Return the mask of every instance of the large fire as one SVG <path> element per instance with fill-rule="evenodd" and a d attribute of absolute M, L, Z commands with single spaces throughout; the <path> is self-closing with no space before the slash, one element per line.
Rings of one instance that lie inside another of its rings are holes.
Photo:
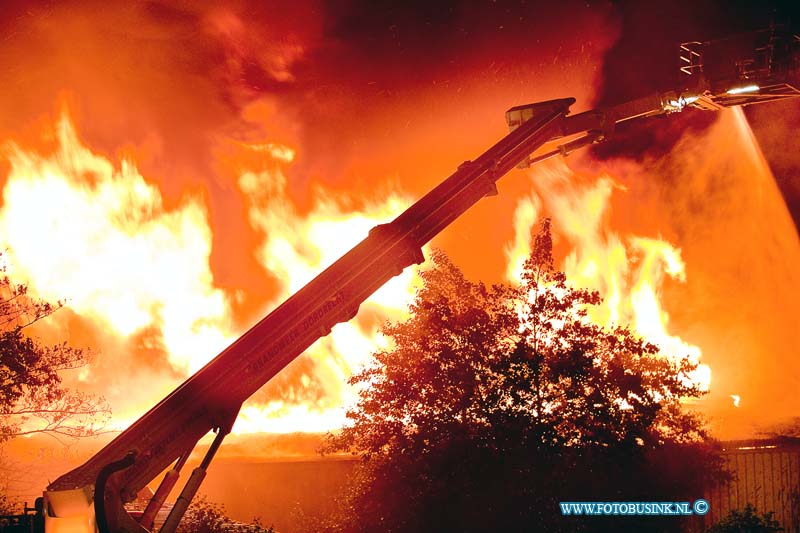
<path fill-rule="evenodd" d="M 165 209 L 157 186 L 148 183 L 137 171 L 135 162 L 124 159 L 117 165 L 83 145 L 66 114 L 54 126 L 56 149 L 48 154 L 27 151 L 14 144 L 7 145 L 11 170 L 3 192 L 4 207 L 0 212 L 0 226 L 8 252 L 9 274 L 47 300 L 65 300 L 70 310 L 125 342 L 148 331 L 145 349 L 155 342 L 168 356 L 164 362 L 178 372 L 177 376 L 162 368 L 168 379 L 143 400 L 152 404 L 182 376 L 195 372 L 243 332 L 233 326 L 229 300 L 238 297 L 216 287 L 209 267 L 211 232 L 202 198 L 189 197 L 173 210 Z M 285 178 L 278 165 L 292 163 L 293 151 L 285 146 L 273 144 L 248 147 L 266 154 L 270 169 L 242 172 L 238 185 L 249 200 L 249 216 L 254 228 L 263 233 L 264 241 L 255 253 L 268 273 L 278 278 L 281 289 L 262 311 L 263 315 L 364 238 L 371 227 L 398 215 L 410 202 L 394 193 L 352 212 L 351 202 L 332 199 L 319 190 L 313 210 L 301 216 L 286 197 Z M 244 407 L 234 432 L 262 432 L 326 431 L 340 426 L 344 419 L 343 405 L 352 397 L 345 380 L 383 342 L 376 329 L 355 321 L 337 326 L 328 337 L 317 342 L 304 357 L 311 365 L 295 365 L 280 379 L 297 381 L 276 398 L 253 402 Z M 378 319 L 368 325 L 402 318 L 414 292 L 415 272 L 410 269 L 378 290 L 365 304 L 363 314 Z M 121 428 L 133 421 L 124 414 L 147 406 L 123 405 L 115 425 Z M 78 378 L 87 384 L 98 381 L 91 367 L 83 370 Z"/>
<path fill-rule="evenodd" d="M 124 341 L 151 330 L 148 342 L 160 344 L 177 376 L 157 387 L 149 401 L 154 404 L 168 384 L 200 368 L 239 334 L 230 315 L 230 294 L 216 287 L 209 267 L 211 232 L 202 198 L 188 197 L 175 209 L 165 209 L 158 188 L 139 174 L 134 161 L 123 159 L 118 165 L 83 145 L 66 114 L 54 125 L 56 149 L 47 155 L 9 144 L 10 171 L 4 192 L 0 223 L 15 277 L 49 300 L 65 298 L 71 310 Z M 608 175 L 587 183 L 561 162 L 530 171 L 533 194 L 520 200 L 515 214 L 516 238 L 509 244 L 508 273 L 513 280 L 529 250 L 530 231 L 539 216 L 540 194 L 549 199 L 556 228 L 572 245 L 564 263 L 568 276 L 575 284 L 600 290 L 606 302 L 590 316 L 596 323 L 629 325 L 672 357 L 688 356 L 699 364 L 701 350 L 668 333 L 668 316 L 658 298 L 664 276 L 683 280 L 684 266 L 679 250 L 664 240 L 634 235 L 620 236 L 607 225 L 606 209 L 612 192 L 619 188 Z M 255 253 L 266 272 L 279 280 L 280 290 L 263 310 L 264 314 L 298 289 L 363 238 L 372 226 L 395 217 L 411 202 L 399 194 L 363 203 L 357 211 L 349 198 L 334 198 L 321 189 L 316 190 L 314 207 L 302 215 L 288 198 L 284 168 L 293 164 L 293 148 L 270 142 L 245 147 L 262 153 L 262 170 L 243 170 L 237 184 L 248 200 L 248 216 L 254 229 L 263 234 L 263 241 Z M 327 431 L 344 423 L 344 407 L 355 395 L 345 384 L 352 371 L 367 362 L 371 352 L 385 345 L 376 327 L 381 321 L 402 319 L 418 278 L 411 268 L 375 293 L 363 307 L 362 315 L 379 319 L 341 324 L 307 351 L 304 363 L 288 368 L 274 393 L 260 394 L 243 408 L 235 433 L 264 432 Z M 701 364 L 694 379 L 707 391 L 710 379 L 710 368 Z M 80 374 L 82 382 L 96 382 L 90 367 Z M 131 422 L 122 415 L 117 420 L 118 427 Z"/>
<path fill-rule="evenodd" d="M 182 205 L 170 211 L 164 208 L 159 190 L 139 174 L 133 161 L 123 159 L 118 167 L 81 144 L 66 114 L 54 125 L 55 151 L 46 155 L 24 150 L 12 143 L 8 147 L 10 170 L 3 192 L 3 208 L 0 214 L 0 230 L 9 253 L 10 274 L 21 283 L 29 283 L 39 296 L 52 301 L 66 299 L 70 309 L 121 337 L 128 337 L 149 327 L 157 326 L 171 363 L 184 371 L 197 368 L 233 340 L 227 317 L 228 307 L 226 294 L 214 287 L 208 264 L 211 233 L 202 199 L 189 197 Z"/>
<path fill-rule="evenodd" d="M 119 428 L 130 423 L 257 320 L 365 236 L 371 226 L 390 220 L 459 165 L 504 134 L 502 110 L 522 102 L 575 95 L 577 113 L 590 105 L 605 55 L 621 32 L 610 8 L 535 10 L 535 17 L 491 12 L 492 32 L 480 10 L 453 15 L 465 30 L 440 37 L 434 20 L 424 40 L 402 23 L 378 34 L 360 33 L 316 3 L 292 9 L 261 3 L 171 5 L 156 1 L 105 10 L 68 3 L 12 10 L 19 30 L 6 32 L 0 66 L 11 74 L 0 89 L 5 105 L 0 107 L 0 235 L 11 275 L 46 300 L 66 300 L 67 307 L 36 333 L 96 349 L 94 364 L 68 379 L 109 399 Z M 590 317 L 601 325 L 627 324 L 670 356 L 688 356 L 701 365 L 693 379 L 725 402 L 709 414 L 727 420 L 749 409 L 753 418 L 774 407 L 776 417 L 795 414 L 792 381 L 773 382 L 797 374 L 790 341 L 797 330 L 800 243 L 742 112 L 727 112 L 704 134 L 687 132 L 672 154 L 639 162 L 609 161 L 599 170 L 585 159 L 551 162 L 524 173 L 515 171 L 499 183 L 500 196 L 482 201 L 434 241 L 474 278 L 515 280 L 529 248 L 530 230 L 541 216 L 552 217 L 561 265 L 574 284 L 599 289 L 605 301 Z M 376 293 L 352 322 L 338 326 L 244 405 L 235 432 L 325 431 L 339 425 L 352 394 L 345 381 L 384 341 L 377 332 L 382 321 L 403 319 L 418 279 L 410 270 Z M 42 117 L 65 91 L 71 104 L 62 118 Z"/>

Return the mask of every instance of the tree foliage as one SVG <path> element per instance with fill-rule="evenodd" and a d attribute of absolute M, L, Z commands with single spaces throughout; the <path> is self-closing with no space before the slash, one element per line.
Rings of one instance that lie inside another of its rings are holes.
<path fill-rule="evenodd" d="M 518 287 L 472 283 L 442 252 L 433 252 L 433 267 L 422 273 L 424 283 L 411 307 L 411 317 L 405 322 L 385 325 L 384 330 L 393 346 L 375 354 L 374 364 L 352 377 L 351 383 L 363 387 L 356 407 L 348 412 L 350 424 L 327 440 L 325 452 L 354 451 L 364 460 L 330 528 L 348 531 L 518 531 L 607 527 L 603 521 L 581 523 L 567 522 L 559 516 L 557 501 L 671 500 L 695 497 L 706 473 L 720 474 L 721 463 L 708 443 L 701 420 L 682 409 L 681 398 L 698 398 L 702 391 L 688 379 L 695 366 L 686 358 L 669 358 L 625 328 L 604 329 L 587 320 L 587 308 L 601 302 L 598 293 L 569 286 L 565 275 L 554 267 L 549 224 L 545 220 L 524 269 L 523 283 Z"/>
<path fill-rule="evenodd" d="M 65 370 L 81 368 L 88 363 L 88 351 L 63 344 L 46 345 L 27 334 L 27 328 L 51 315 L 63 306 L 62 302 L 53 304 L 30 297 L 25 285 L 15 284 L 3 272 L 0 276 L 0 443 L 15 437 L 35 433 L 43 433 L 56 437 L 76 438 L 95 434 L 101 430 L 109 414 L 109 410 L 103 399 L 64 387 L 60 373 Z"/>
<path fill-rule="evenodd" d="M 16 499 L 8 497 L 7 495 L 0 491 L 0 515 L 11 515 L 20 514 L 23 510 L 23 504 Z"/>
<path fill-rule="evenodd" d="M 763 533 L 783 531 L 783 529 L 778 521 L 774 519 L 774 512 L 768 512 L 763 514 L 759 514 L 755 507 L 749 502 L 742 510 L 737 509 L 733 510 L 719 522 L 707 530 L 707 533 Z"/>
<path fill-rule="evenodd" d="M 274 528 L 264 528 L 258 519 L 254 519 L 251 524 L 244 524 L 233 520 L 227 516 L 224 505 L 211 502 L 209 502 L 206 497 L 202 496 L 193 500 L 180 524 L 177 529 L 178 533 L 274 533 Z"/>

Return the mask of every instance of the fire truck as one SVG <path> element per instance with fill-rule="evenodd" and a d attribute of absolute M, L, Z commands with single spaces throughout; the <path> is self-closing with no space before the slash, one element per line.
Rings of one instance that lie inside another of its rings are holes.
<path fill-rule="evenodd" d="M 607 140 L 622 123 L 692 109 L 715 110 L 800 96 L 800 36 L 775 28 L 720 41 L 683 43 L 680 47 L 682 81 L 678 88 L 613 106 L 570 115 L 573 97 L 513 107 L 504 115 L 511 132 L 481 155 L 460 165 L 455 172 L 393 220 L 372 228 L 367 237 L 275 309 L 78 468 L 60 476 L 48 486 L 28 517 L 33 529 L 49 532 L 144 532 L 153 530 L 154 520 L 179 479 L 193 449 L 201 438 L 213 431 L 213 441 L 199 465 L 190 474 L 159 531 L 175 532 L 225 436 L 230 432 L 242 403 L 333 327 L 354 317 L 362 304 L 372 293 L 407 267 L 424 262 L 422 247 L 482 198 L 498 194 L 496 182 L 516 166 L 526 167 L 548 158 L 569 155 L 573 150 Z M 124 507 L 164 474 L 142 512 L 132 515 Z"/>

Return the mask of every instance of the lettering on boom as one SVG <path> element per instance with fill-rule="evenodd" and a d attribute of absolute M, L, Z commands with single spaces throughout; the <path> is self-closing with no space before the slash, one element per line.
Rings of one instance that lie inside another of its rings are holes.
<path fill-rule="evenodd" d="M 184 419 L 180 424 L 170 428 L 169 436 L 159 439 L 157 444 L 151 446 L 152 451 L 150 455 L 155 457 L 160 455 L 166 451 L 170 445 L 193 426 L 198 426 L 198 420 L 206 420 L 209 416 L 208 407 L 204 406 L 196 411 L 192 412 L 190 417 L 184 417 Z"/>
<path fill-rule="evenodd" d="M 193 427 L 202 428 L 197 432 L 201 433 L 197 438 L 201 438 L 208 429 L 203 426 L 201 420 L 206 420 L 209 414 L 208 408 L 204 406 L 193 412 L 192 411 L 191 416 L 184 417 L 184 421 L 175 426 L 169 428 L 169 434 L 163 438 L 156 435 L 151 435 L 149 447 L 147 442 L 140 444 L 141 449 L 148 450 L 149 452 L 137 455 L 135 462 L 129 473 L 146 471 L 150 466 L 153 461 L 159 462 L 159 469 L 165 468 L 160 463 L 164 455 L 170 453 L 173 443 L 181 437 L 185 437 L 186 432 Z M 132 491 L 134 497 L 138 489 Z M 123 490 L 124 494 L 128 489 L 127 488 Z"/>
<path fill-rule="evenodd" d="M 292 327 L 263 353 L 248 366 L 247 371 L 251 376 L 258 373 L 271 361 L 299 338 L 306 335 L 308 331 L 314 329 L 324 317 L 343 304 L 345 300 L 344 293 L 340 289 L 332 298 L 327 300 L 310 314 L 306 316 L 303 320 Z M 336 322 L 325 321 L 324 325 L 326 329 Z"/>

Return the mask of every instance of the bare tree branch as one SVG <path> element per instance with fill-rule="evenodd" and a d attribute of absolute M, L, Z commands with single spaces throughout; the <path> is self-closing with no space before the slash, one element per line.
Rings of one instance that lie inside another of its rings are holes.
<path fill-rule="evenodd" d="M 0 278 L 0 443 L 17 437 L 38 433 L 50 435 L 60 441 L 58 437 L 78 438 L 103 433 L 111 411 L 103 398 L 67 389 L 63 384 L 60 372 L 80 368 L 88 364 L 91 353 L 87 350 L 69 346 L 65 343 L 49 345 L 27 335 L 23 330 L 46 318 L 65 306 L 63 300 L 52 303 L 37 299 L 28 294 L 28 286 L 12 282 L 6 275 Z M 0 273 L 6 270 L 0 267 Z"/>

